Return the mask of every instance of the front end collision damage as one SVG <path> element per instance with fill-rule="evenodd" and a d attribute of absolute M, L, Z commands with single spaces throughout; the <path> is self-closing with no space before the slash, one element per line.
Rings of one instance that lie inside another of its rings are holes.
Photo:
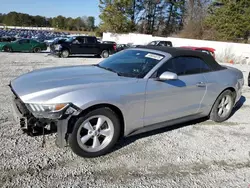
<path fill-rule="evenodd" d="M 68 127 L 74 124 L 69 124 L 71 119 L 75 119 L 73 118 L 76 117 L 80 114 L 82 110 L 72 104 L 70 104 L 60 112 L 62 114 L 57 118 L 59 119 L 51 119 L 39 117 L 36 117 L 37 114 L 33 114 L 27 106 L 27 105 L 23 103 L 21 99 L 19 98 L 11 87 L 11 85 L 9 85 L 13 93 L 12 106 L 12 110 L 14 114 L 13 119 L 14 117 L 14 121 L 20 125 L 21 130 L 25 133 L 30 136 L 41 136 L 41 135 L 57 133 L 56 144 L 59 147 L 63 147 L 67 146 L 67 143 L 68 131 L 72 128 Z"/>

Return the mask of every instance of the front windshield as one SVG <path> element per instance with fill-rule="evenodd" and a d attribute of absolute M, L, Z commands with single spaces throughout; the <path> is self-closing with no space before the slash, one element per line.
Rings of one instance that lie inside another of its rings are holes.
<path fill-rule="evenodd" d="M 148 44 L 149 45 L 157 45 L 157 41 L 153 41 Z"/>
<path fill-rule="evenodd" d="M 108 58 L 101 62 L 98 66 L 103 68 L 108 69 L 116 73 L 121 76 L 134 77 L 141 78 L 145 76 L 153 67 L 161 61 L 164 57 L 163 55 L 141 50 L 127 50 L 118 53 Z"/>
<path fill-rule="evenodd" d="M 76 37 L 70 37 L 65 40 L 67 42 L 72 42 L 75 38 Z"/>

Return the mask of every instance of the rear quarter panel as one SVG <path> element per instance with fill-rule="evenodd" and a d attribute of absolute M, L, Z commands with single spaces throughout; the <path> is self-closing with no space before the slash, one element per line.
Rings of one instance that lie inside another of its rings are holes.
<path fill-rule="evenodd" d="M 39 43 L 38 42 L 37 47 L 39 47 L 43 50 L 47 50 L 47 45 L 44 43 Z"/>
<path fill-rule="evenodd" d="M 226 70 L 222 70 L 206 73 L 204 73 L 204 76 L 206 80 L 207 84 L 207 91 L 202 103 L 204 104 L 201 108 L 204 114 L 208 115 L 215 101 L 222 91 L 228 88 L 233 88 L 237 91 L 238 87 L 237 89 L 237 75 L 235 72 L 228 69 L 224 69 Z"/>

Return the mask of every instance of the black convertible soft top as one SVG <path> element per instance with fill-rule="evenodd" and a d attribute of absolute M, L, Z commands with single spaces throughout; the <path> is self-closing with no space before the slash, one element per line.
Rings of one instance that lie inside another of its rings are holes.
<path fill-rule="evenodd" d="M 226 69 L 220 65 L 220 64 L 215 61 L 214 57 L 213 57 L 210 55 L 200 51 L 198 51 L 187 49 L 175 47 L 156 46 L 145 46 L 141 45 L 143 46 L 138 46 L 135 48 L 141 48 L 145 49 L 161 51 L 162 52 L 169 53 L 172 57 L 187 56 L 197 57 L 201 59 L 205 62 L 214 70 L 219 70 Z"/>

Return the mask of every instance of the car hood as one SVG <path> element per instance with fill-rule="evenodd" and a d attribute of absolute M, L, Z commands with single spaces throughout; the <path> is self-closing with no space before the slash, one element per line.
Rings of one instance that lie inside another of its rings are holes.
<path fill-rule="evenodd" d="M 133 78 L 128 78 L 119 76 L 115 73 L 102 69 L 96 66 L 86 65 L 81 66 L 70 66 L 51 68 L 46 68 L 38 70 L 33 71 L 20 76 L 15 79 L 11 81 L 10 85 L 14 93 L 25 102 L 29 102 L 33 98 L 50 93 L 56 93 L 59 95 L 64 93 L 89 87 L 97 87 L 102 86 L 106 84 L 108 85 L 115 82 L 122 82 L 128 80 L 136 80 Z"/>

